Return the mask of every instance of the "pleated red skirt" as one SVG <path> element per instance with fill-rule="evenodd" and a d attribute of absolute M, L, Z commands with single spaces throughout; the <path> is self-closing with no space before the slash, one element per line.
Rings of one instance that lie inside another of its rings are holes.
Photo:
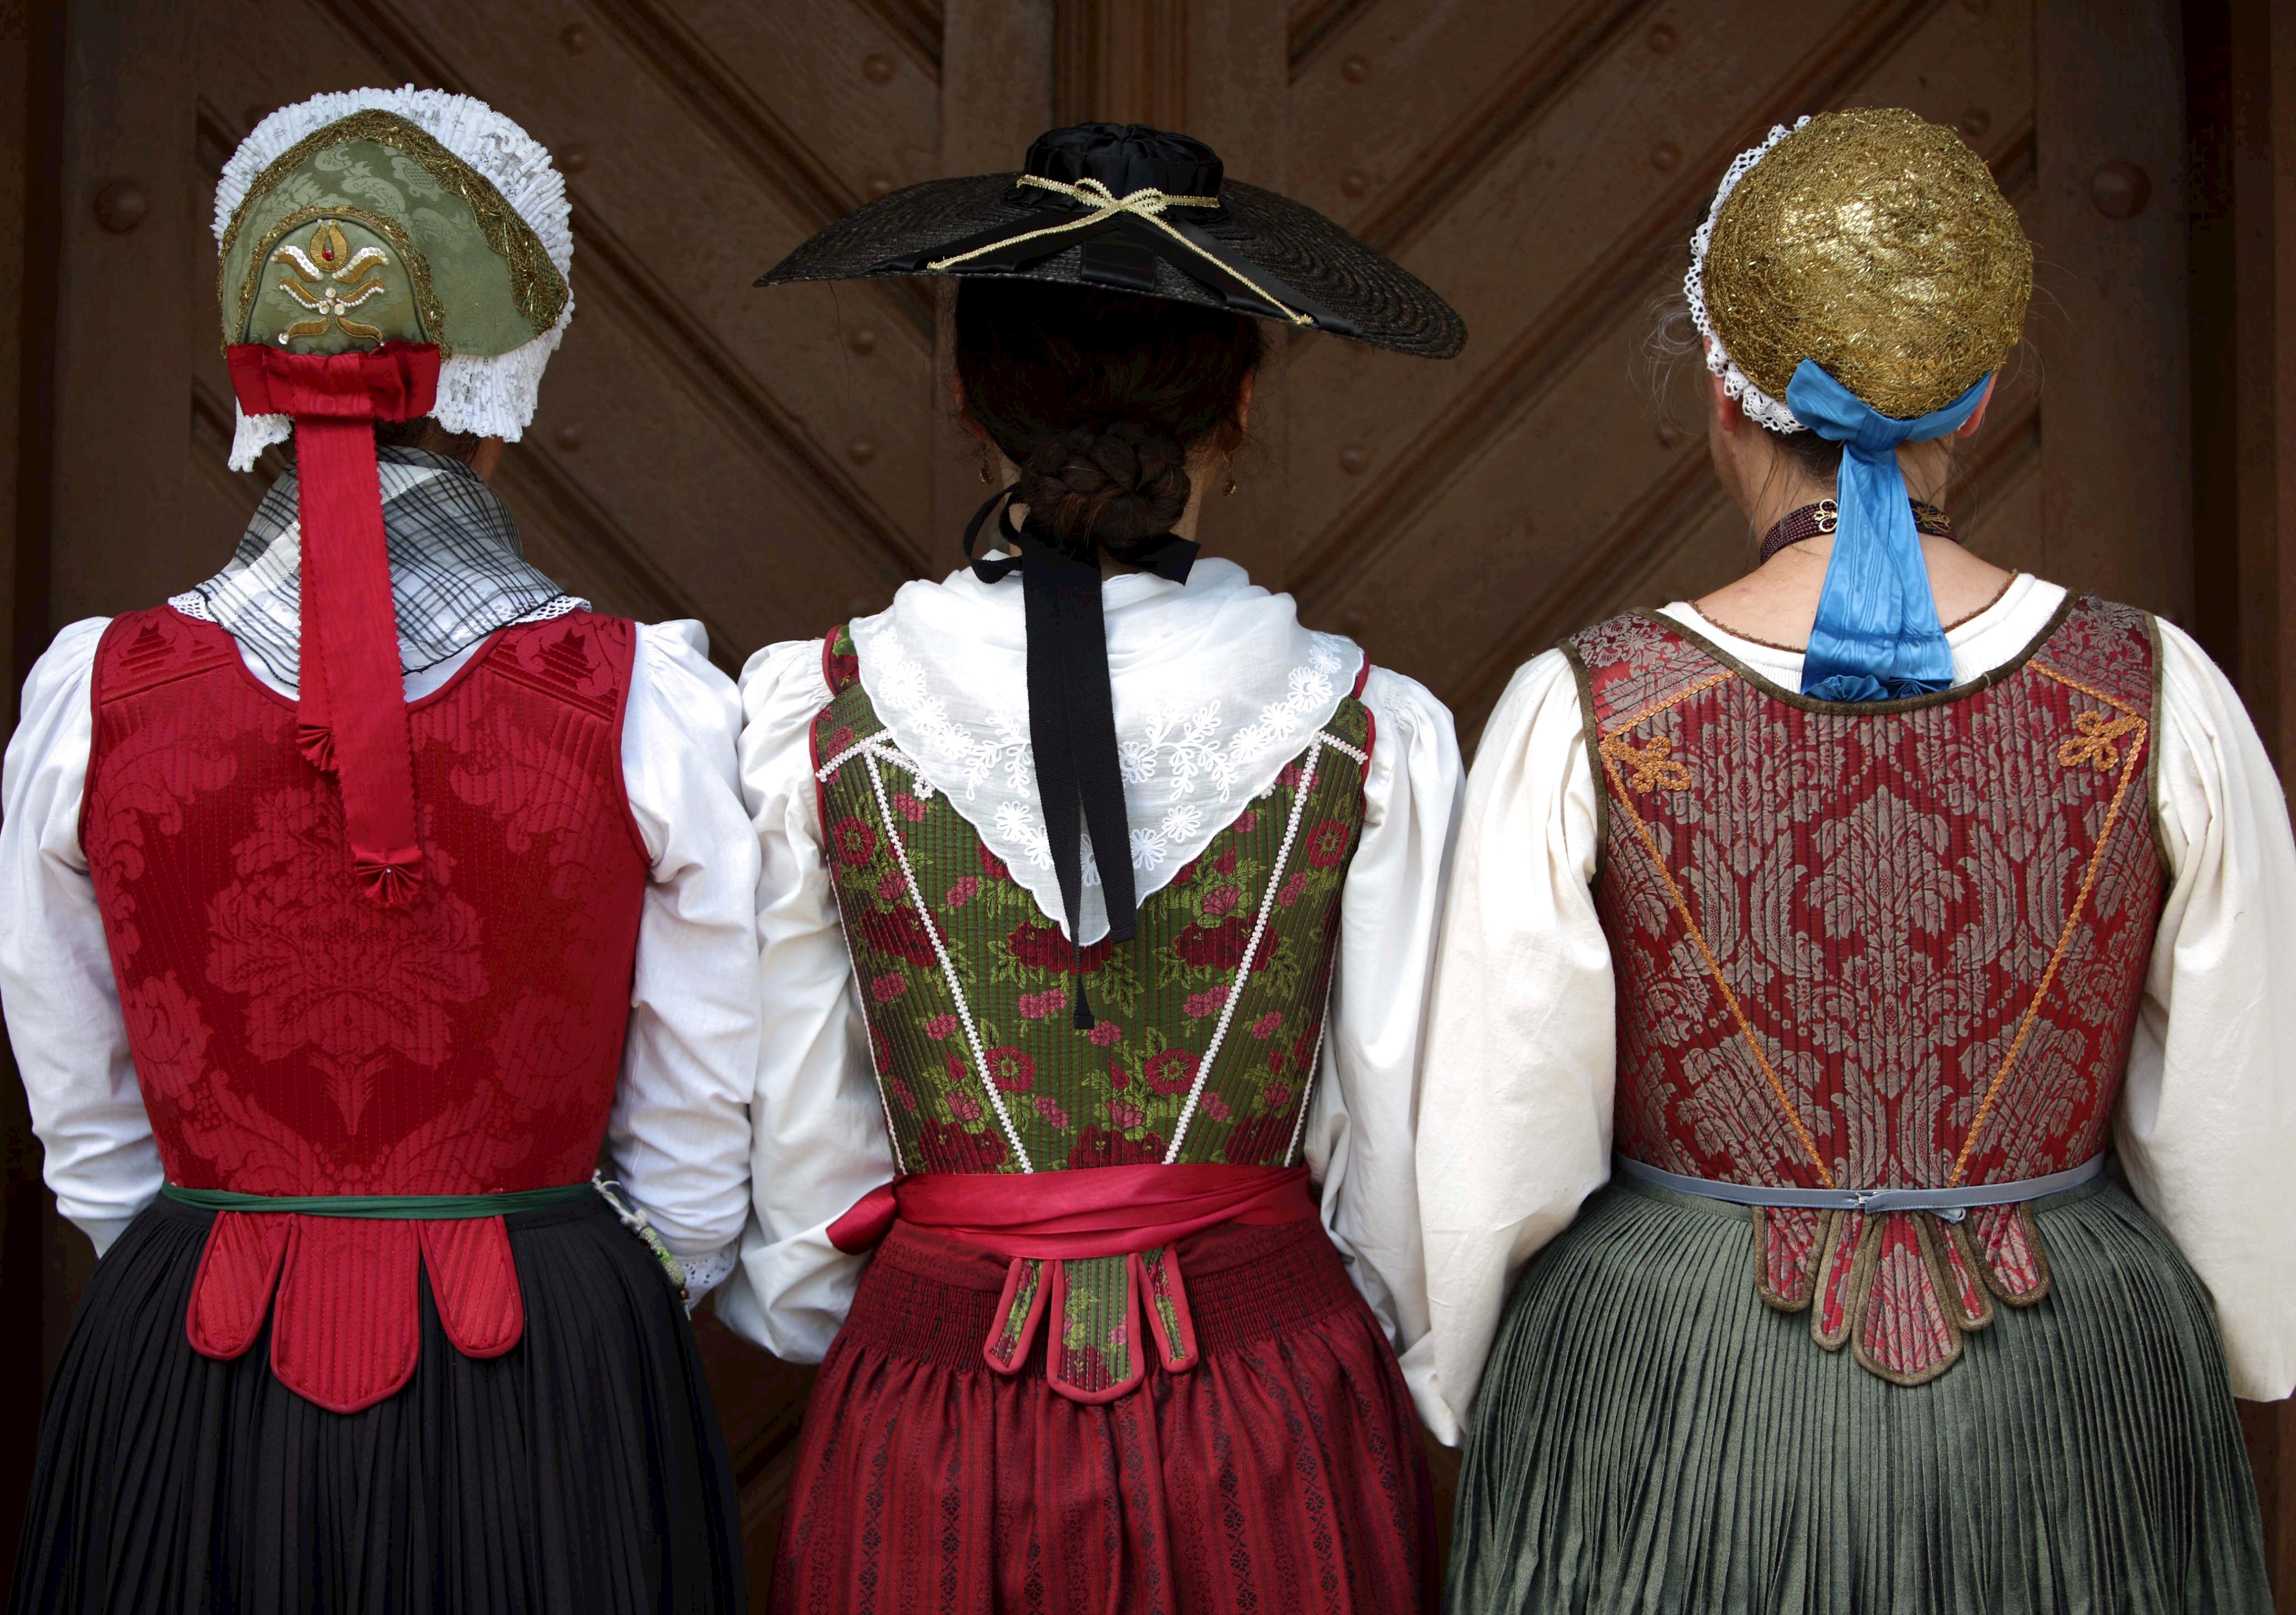
<path fill-rule="evenodd" d="M 1081 1405 L 1052 1392 L 1045 1376 L 1043 1332 L 1023 1371 L 1009 1378 L 988 1367 L 981 1352 L 1005 1277 L 1004 1262 L 901 1224 L 878 1249 L 812 1393 L 769 1603 L 776 1615 L 910 1615 L 921 1611 L 1122 1615 L 1398 1615 L 1437 1608 L 1435 1513 L 1415 1414 L 1390 1347 L 1317 1222 L 1267 1227 L 1218 1226 L 1177 1244 L 1202 1357 L 1195 1367 L 1175 1374 L 1152 1357 L 1139 1390 L 1103 1405 Z"/>

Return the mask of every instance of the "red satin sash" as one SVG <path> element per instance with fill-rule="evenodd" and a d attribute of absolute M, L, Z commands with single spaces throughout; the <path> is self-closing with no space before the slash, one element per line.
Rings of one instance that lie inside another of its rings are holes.
<path fill-rule="evenodd" d="M 1318 1213 L 1307 1168 L 1148 1164 L 1016 1175 L 937 1173 L 906 1176 L 873 1191 L 831 1226 L 828 1237 L 839 1250 L 856 1254 L 881 1242 L 897 1218 L 1010 1261 L 1006 1283 L 983 1355 L 992 1368 L 1008 1375 L 1021 1372 L 1046 1313 L 1065 1317 L 1068 1260 L 1128 1256 L 1127 1298 L 1134 1342 L 1152 1339 L 1165 1369 L 1177 1373 L 1194 1366 L 1198 1354 L 1174 1241 L 1219 1224 L 1275 1225 L 1314 1219 Z M 1103 1403 L 1136 1389 L 1144 1378 L 1144 1354 L 1133 1351 L 1131 1371 L 1117 1384 L 1088 1387 L 1077 1381 L 1057 1344 L 1048 1349 L 1047 1380 L 1055 1393 L 1081 1403 Z"/>
<path fill-rule="evenodd" d="M 331 356 L 287 354 L 258 343 L 231 346 L 227 356 L 240 406 L 250 414 L 287 414 L 295 419 L 301 542 L 299 742 L 316 766 L 335 771 L 341 791 L 351 863 L 363 893 L 377 904 L 398 907 L 411 900 L 422 881 L 411 753 L 372 423 L 427 415 L 434 406 L 439 361 L 436 346 L 387 342 L 376 351 Z"/>
<path fill-rule="evenodd" d="M 1143 1251 L 1226 1221 L 1261 1226 L 1311 1219 L 1318 1214 L 1306 1168 L 1145 1164 L 1029 1174 L 919 1174 L 905 1176 L 873 1191 L 829 1226 L 829 1238 L 840 1250 L 855 1254 L 882 1241 L 896 1217 L 995 1255 L 1048 1259 L 1111 1256 Z"/>

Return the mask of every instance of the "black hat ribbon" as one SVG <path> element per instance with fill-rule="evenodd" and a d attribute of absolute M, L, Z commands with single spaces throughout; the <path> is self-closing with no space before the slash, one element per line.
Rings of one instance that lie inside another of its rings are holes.
<path fill-rule="evenodd" d="M 1048 843 L 1069 930 L 1071 952 L 1073 1025 L 1085 1030 L 1095 1024 L 1082 981 L 1081 840 L 1089 832 L 1101 876 L 1111 942 L 1130 941 L 1137 932 L 1137 900 L 1114 717 L 1098 556 L 1064 553 L 1047 536 L 1025 537 L 1013 528 L 1009 507 L 1018 484 L 993 495 L 972 517 L 964 535 L 965 557 L 982 583 L 996 584 L 1019 570 L 1023 588 L 1030 742 Z M 1102 545 L 1113 559 L 1185 585 L 1199 550 L 1198 545 L 1168 532 L 1129 543 Z M 972 557 L 979 533 L 993 512 L 1018 555 Z"/>

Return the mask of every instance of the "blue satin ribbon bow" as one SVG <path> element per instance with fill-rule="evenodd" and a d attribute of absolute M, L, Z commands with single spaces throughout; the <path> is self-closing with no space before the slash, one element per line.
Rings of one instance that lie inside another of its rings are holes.
<path fill-rule="evenodd" d="M 1939 619 L 1896 449 L 1903 443 L 1939 439 L 1961 428 L 1983 399 L 1988 375 L 1941 409 L 1907 421 L 1888 417 L 1871 408 L 1812 360 L 1803 359 L 1791 381 L 1785 403 L 1805 427 L 1844 447 L 1836 494 L 1838 524 L 1818 609 L 1805 655 L 1801 693 L 1814 698 L 1844 702 L 1894 699 L 1947 689 L 1952 683 L 1952 655 Z"/>

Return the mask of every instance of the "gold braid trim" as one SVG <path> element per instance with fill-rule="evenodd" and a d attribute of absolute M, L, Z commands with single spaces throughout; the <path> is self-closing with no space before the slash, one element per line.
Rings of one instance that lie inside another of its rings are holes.
<path fill-rule="evenodd" d="M 2128 755 L 2120 773 L 2099 839 L 2087 861 L 2081 883 L 2040 981 L 2018 1027 L 2017 1032 L 1980 1103 L 1957 1157 L 1948 1186 L 1960 1186 L 1982 1130 L 2070 948 L 2073 932 L 2086 909 L 2119 820 L 2131 781 L 2145 752 L 2150 730 L 2146 719 L 2125 703 L 2060 672 L 2036 659 L 2028 664 L 2040 675 L 2098 701 L 2125 715 L 2133 727 L 2115 732 L 2128 737 Z"/>
<path fill-rule="evenodd" d="M 1787 1120 L 1825 1188 L 1837 1187 L 1832 1173 L 1783 1085 L 1692 912 L 1685 897 L 1665 862 L 1650 829 L 1638 812 L 1620 775 L 1612 744 L 1628 729 L 1687 699 L 1734 676 L 1726 671 L 1700 681 L 1675 695 L 1642 709 L 1606 734 L 1598 749 L 1612 795 L 1632 823 L 1654 870 L 1658 873 L 1702 960 L 1707 972 L 1721 996 Z"/>
<path fill-rule="evenodd" d="M 403 227 L 389 216 L 352 206 L 318 206 L 300 209 L 284 217 L 262 238 L 250 259 L 240 292 L 240 316 L 233 330 L 242 337 L 258 283 L 272 264 L 274 252 L 287 235 L 304 225 L 323 218 L 349 218 L 383 237 L 398 250 L 410 274 L 416 307 L 427 333 L 442 340 L 445 314 L 432 289 L 427 260 L 414 246 Z M 452 348 L 439 339 L 440 357 L 452 357 Z"/>
<path fill-rule="evenodd" d="M 536 232 L 488 180 L 414 123 L 388 111 L 368 109 L 353 113 L 304 138 L 272 162 L 251 183 L 220 244 L 219 260 L 228 259 L 249 208 L 317 152 L 349 140 L 363 139 L 400 150 L 418 161 L 441 187 L 470 205 L 487 245 L 509 266 L 513 306 L 538 337 L 550 330 L 562 314 L 570 293 L 564 278 L 551 261 Z M 253 296 L 251 283 L 239 302 L 232 332 L 243 333 Z M 331 210 L 369 225 L 372 217 L 348 209 Z M 398 243 L 405 241 L 404 231 L 378 230 Z M 219 299 L 230 290 L 218 283 Z"/>

